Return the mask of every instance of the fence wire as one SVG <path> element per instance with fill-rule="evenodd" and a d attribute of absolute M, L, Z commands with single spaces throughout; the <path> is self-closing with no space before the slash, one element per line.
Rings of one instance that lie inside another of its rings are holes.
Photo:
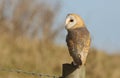
<path fill-rule="evenodd" d="M 55 78 L 60 78 L 60 76 L 56 76 L 45 74 L 34 72 L 30 72 L 22 70 L 16 69 L 10 69 L 0 68 L 0 71 L 3 72 L 12 72 L 20 74 L 19 73 L 30 75 L 42 77 Z"/>

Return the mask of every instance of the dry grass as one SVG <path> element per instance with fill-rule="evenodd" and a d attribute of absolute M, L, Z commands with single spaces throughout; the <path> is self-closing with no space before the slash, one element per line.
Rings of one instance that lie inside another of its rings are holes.
<path fill-rule="evenodd" d="M 12 38 L 4 36 L 4 38 L 2 37 L 0 37 L 0 67 L 10 68 L 21 69 L 31 71 L 38 71 L 43 73 L 56 74 L 60 74 L 60 72 L 61 68 L 60 68 L 62 63 L 64 63 L 70 60 L 70 58 L 68 58 L 68 53 L 67 53 L 65 48 L 52 44 L 49 44 L 43 43 L 37 40 L 30 40 L 26 38 L 18 38 L 14 40 L 14 38 Z"/>
<path fill-rule="evenodd" d="M 55 30 L 54 26 L 54 22 L 60 7 L 58 2 L 54 7 L 56 8 L 51 8 L 51 6 L 47 4 L 43 3 L 35 4 L 34 1 L 36 0 L 1 0 L 0 3 L 0 68 L 15 69 L 19 69 L 29 71 L 34 71 L 42 73 L 47 73 L 51 75 L 61 75 L 61 68 L 63 63 L 70 63 L 71 61 L 67 48 L 64 44 L 64 46 L 56 45 L 54 42 L 62 28 L 61 24 L 60 26 L 58 26 Z M 99 51 L 93 48 L 90 51 L 87 62 L 87 78 L 120 78 L 120 73 L 119 75 L 120 69 L 120 65 L 119 58 L 120 60 L 120 55 L 109 55 L 102 51 Z M 38 78 L 35 76 L 27 75 L 23 74 L 19 74 L 7 72 L 1 72 L 0 70 L 0 78 Z M 8 12 L 10 6 L 11 7 L 12 6 L 15 5 L 12 11 Z M 11 14 L 11 15 L 7 17 L 6 12 Z M 17 4 L 15 3 L 19 1 Z"/>
<path fill-rule="evenodd" d="M 95 49 L 92 49 L 90 54 L 88 58 L 87 70 L 87 74 L 88 72 L 87 78 L 119 78 L 120 76 L 120 74 L 117 73 L 120 72 L 120 62 L 119 61 L 120 57 L 119 53 L 116 57 L 116 55 L 112 55 L 106 54 L 107 53 L 103 51 L 99 51 Z"/>
<path fill-rule="evenodd" d="M 68 53 L 67 48 L 68 47 L 65 47 L 53 44 L 47 44 L 42 42 L 38 40 L 32 40 L 25 38 L 20 38 L 20 37 L 16 39 L 11 38 L 8 36 L 3 35 L 3 36 L 0 37 L 0 67 L 6 68 L 11 69 L 9 68 L 20 69 L 30 71 L 42 72 L 43 73 L 48 73 L 52 75 L 60 75 L 61 73 L 61 66 L 62 64 L 67 62 L 70 63 L 71 61 L 71 59 Z M 91 49 L 87 62 L 87 78 L 119 78 L 120 76 L 119 71 L 120 73 L 120 64 L 119 59 L 120 59 L 119 55 L 109 55 L 95 49 Z M 28 78 L 28 77 L 32 78 L 32 76 L 25 75 L 21 74 L 20 75 L 13 73 L 3 72 L 1 73 L 0 71 L 0 77 L 9 78 Z"/>

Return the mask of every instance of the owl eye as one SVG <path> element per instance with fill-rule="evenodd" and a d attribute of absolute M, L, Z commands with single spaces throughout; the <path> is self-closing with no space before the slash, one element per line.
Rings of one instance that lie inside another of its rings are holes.
<path fill-rule="evenodd" d="M 75 20 L 71 19 L 70 18 L 70 22 L 73 22 Z"/>

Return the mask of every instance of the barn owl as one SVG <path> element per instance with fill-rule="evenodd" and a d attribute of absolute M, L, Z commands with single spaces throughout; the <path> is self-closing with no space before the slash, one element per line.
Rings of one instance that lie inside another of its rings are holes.
<path fill-rule="evenodd" d="M 65 25 L 65 27 L 68 33 L 66 37 L 66 40 L 70 56 L 72 56 L 73 60 L 73 63 L 71 63 L 75 66 L 85 65 L 86 61 L 86 60 L 90 46 L 91 39 L 90 38 L 90 34 L 85 25 L 82 19 L 79 15 L 75 14 L 68 14 L 66 18 Z"/>

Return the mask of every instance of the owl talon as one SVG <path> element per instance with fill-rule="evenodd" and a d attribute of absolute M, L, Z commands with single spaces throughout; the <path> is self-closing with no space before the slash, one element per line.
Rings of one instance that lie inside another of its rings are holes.
<path fill-rule="evenodd" d="M 78 65 L 74 62 L 70 63 L 73 65 L 71 66 L 78 67 L 80 66 Z"/>

